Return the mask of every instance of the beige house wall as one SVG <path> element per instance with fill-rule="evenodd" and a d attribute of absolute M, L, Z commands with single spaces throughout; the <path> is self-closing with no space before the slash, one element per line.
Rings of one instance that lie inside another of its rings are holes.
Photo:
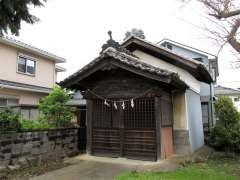
<path fill-rule="evenodd" d="M 27 52 L 22 51 L 18 51 L 18 50 L 12 47 L 6 45 L 0 44 L 0 79 L 10 81 L 22 83 L 32 85 L 44 87 L 51 88 L 54 86 L 55 80 L 55 62 L 53 61 L 36 56 Z M 17 70 L 17 65 L 18 55 L 21 54 L 27 55 L 35 59 L 36 61 L 36 72 L 35 76 L 32 76 L 18 73 Z"/>
<path fill-rule="evenodd" d="M 13 97 L 19 99 L 19 104 L 38 105 L 36 104 L 38 104 L 40 99 L 47 95 L 48 94 L 37 93 L 26 91 L 17 90 L 4 88 L 0 88 L 0 96 L 7 97 Z"/>
<path fill-rule="evenodd" d="M 194 91 L 198 93 L 200 93 L 200 82 L 188 72 L 183 69 L 180 68 L 164 61 L 160 59 L 145 53 L 139 50 L 135 50 L 133 53 L 140 58 L 139 60 L 143 62 L 147 63 L 159 68 L 168 70 L 174 72 L 178 74 L 181 80 L 182 80 Z"/>
<path fill-rule="evenodd" d="M 187 108 L 185 92 L 177 92 L 173 93 L 173 126 L 175 130 L 186 130 L 188 129 Z"/>

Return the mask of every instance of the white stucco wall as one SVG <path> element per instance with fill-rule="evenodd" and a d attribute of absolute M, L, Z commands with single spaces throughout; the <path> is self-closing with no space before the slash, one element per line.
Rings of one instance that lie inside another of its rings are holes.
<path fill-rule="evenodd" d="M 190 59 L 198 58 L 202 58 L 202 61 L 208 70 L 209 70 L 210 63 L 209 62 L 208 56 L 192 51 L 183 47 L 178 46 L 173 44 L 169 42 L 165 42 L 161 44 L 158 44 L 163 46 L 166 43 L 171 45 L 172 46 L 172 50 L 170 51 L 173 51 L 175 53 Z M 200 92 L 201 96 L 210 96 L 210 89 L 209 85 L 205 83 L 201 83 L 201 90 Z"/>
<path fill-rule="evenodd" d="M 200 92 L 201 96 L 210 96 L 210 85 L 206 83 L 204 83 L 202 82 L 200 86 Z"/>
<path fill-rule="evenodd" d="M 147 63 L 159 68 L 168 70 L 176 73 L 179 75 L 180 79 L 184 81 L 190 88 L 191 89 L 197 93 L 200 93 L 200 82 L 188 72 L 187 71 L 176 66 L 166 62 L 162 60 L 150 55 L 143 52 L 139 50 L 135 50 L 133 53 L 138 56 L 140 61 Z"/>

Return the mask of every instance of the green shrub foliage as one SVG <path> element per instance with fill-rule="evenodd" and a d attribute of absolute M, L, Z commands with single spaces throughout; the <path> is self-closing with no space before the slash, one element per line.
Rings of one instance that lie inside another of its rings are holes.
<path fill-rule="evenodd" d="M 37 130 L 52 129 L 56 128 L 55 127 L 54 125 L 50 125 L 46 119 L 42 116 L 40 116 L 36 119 L 32 120 L 25 119 L 21 119 L 21 129 L 22 131 Z"/>
<path fill-rule="evenodd" d="M 17 131 L 21 129 L 21 127 L 20 118 L 21 118 L 19 113 L 15 112 L 11 109 L 9 108 L 5 108 L 0 111 L 0 134 L 1 132 L 12 131 Z"/>
<path fill-rule="evenodd" d="M 68 91 L 64 89 L 63 89 L 59 86 L 55 86 L 53 92 L 52 92 L 47 96 L 40 101 L 39 108 L 43 115 L 43 118 L 47 119 L 50 125 L 57 127 L 55 128 L 67 127 L 72 126 L 71 119 L 72 121 L 73 115 L 73 110 L 71 107 L 67 106 L 66 105 L 67 101 L 70 100 L 71 97 Z"/>
<path fill-rule="evenodd" d="M 227 97 L 221 97 L 216 101 L 215 106 L 215 110 L 216 116 L 218 119 L 216 126 L 211 129 L 210 132 L 210 145 L 219 150 L 234 151 L 240 152 L 240 115 L 239 113 L 234 106 L 234 105 L 231 100 Z"/>
<path fill-rule="evenodd" d="M 47 96 L 40 101 L 39 106 L 39 110 L 41 111 L 41 115 L 37 118 L 31 120 L 22 118 L 20 114 L 16 112 L 9 108 L 5 108 L 0 111 L 0 133 L 4 132 L 17 131 L 41 130 L 46 129 L 51 129 L 69 127 L 73 127 L 73 123 L 71 123 L 71 121 L 73 117 L 73 110 L 71 107 L 67 106 L 66 105 L 67 102 L 71 97 L 68 91 L 58 86 L 55 86 L 53 92 L 52 92 Z"/>

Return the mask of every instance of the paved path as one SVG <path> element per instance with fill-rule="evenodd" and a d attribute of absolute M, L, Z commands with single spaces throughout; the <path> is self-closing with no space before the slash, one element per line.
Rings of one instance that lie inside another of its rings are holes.
<path fill-rule="evenodd" d="M 81 156 L 78 156 L 69 160 L 73 165 L 68 166 L 51 172 L 49 172 L 43 175 L 32 178 L 29 180 L 113 180 L 115 176 L 125 172 L 134 171 L 155 171 L 174 170 L 179 166 L 175 164 L 177 163 L 172 163 L 167 161 L 153 162 L 148 162 L 132 160 L 128 160 L 121 158 L 107 158 L 95 157 L 85 155 Z"/>

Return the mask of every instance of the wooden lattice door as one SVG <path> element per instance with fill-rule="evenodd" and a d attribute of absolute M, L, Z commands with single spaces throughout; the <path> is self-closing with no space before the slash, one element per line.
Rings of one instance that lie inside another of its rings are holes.
<path fill-rule="evenodd" d="M 116 113 L 113 109 L 112 105 L 108 106 L 104 105 L 104 101 L 100 100 L 94 100 L 93 103 L 93 110 L 92 115 L 93 117 L 92 122 L 93 120 L 92 127 L 92 154 L 97 155 L 101 155 L 115 157 L 119 157 L 120 155 L 120 136 L 119 123 L 117 118 Z"/>
<path fill-rule="evenodd" d="M 134 100 L 134 107 L 131 107 L 131 102 L 128 102 L 124 111 L 124 144 L 123 148 L 124 156 L 129 158 L 145 160 L 156 160 L 156 133 L 155 129 L 156 129 L 155 117 L 154 98 L 142 98 Z"/>
<path fill-rule="evenodd" d="M 151 160 L 156 160 L 156 144 L 155 117 L 154 102 L 154 98 L 143 98 L 134 100 L 134 107 L 132 107 L 130 101 L 125 103 L 125 109 L 122 109 L 120 103 L 118 103 L 118 109 L 115 109 L 111 103 L 110 106 L 106 106 L 102 100 L 95 100 L 93 104 L 93 110 L 92 149 L 92 153 L 98 155 L 104 155 L 113 157 L 117 157 L 122 156 L 134 159 Z"/>

